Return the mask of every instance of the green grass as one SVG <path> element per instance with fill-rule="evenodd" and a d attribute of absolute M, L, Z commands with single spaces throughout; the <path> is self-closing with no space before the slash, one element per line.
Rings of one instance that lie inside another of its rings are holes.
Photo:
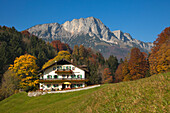
<path fill-rule="evenodd" d="M 170 112 L 170 92 L 169 94 L 170 86 L 169 81 L 170 73 L 166 73 L 164 74 L 154 75 L 150 77 L 139 80 L 127 82 L 118 83 L 114 84 L 105 84 L 100 87 L 92 89 L 76 92 L 72 92 L 64 94 L 47 94 L 42 96 L 36 97 L 28 97 L 26 92 L 16 94 L 0 102 L 0 112 L 3 113 L 7 112 L 16 113 L 24 112 L 29 113 L 34 113 L 41 112 L 48 113 L 46 112 L 59 113 L 69 112 L 74 113 L 88 113 L 95 112 L 93 113 L 104 112 L 108 113 L 115 112 L 125 112 L 123 113 L 130 112 L 130 113 L 137 112 L 135 113 L 142 112 L 162 112 L 167 113 L 165 112 Z"/>

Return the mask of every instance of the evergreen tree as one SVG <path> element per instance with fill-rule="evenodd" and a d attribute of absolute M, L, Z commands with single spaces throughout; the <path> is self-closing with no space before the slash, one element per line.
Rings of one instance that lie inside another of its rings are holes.
<path fill-rule="evenodd" d="M 115 78 L 115 76 L 114 78 L 116 70 L 118 66 L 118 58 L 117 60 L 116 56 L 111 55 L 106 62 L 106 63 L 108 66 L 111 72 L 112 77 L 113 75 L 113 81 Z"/>

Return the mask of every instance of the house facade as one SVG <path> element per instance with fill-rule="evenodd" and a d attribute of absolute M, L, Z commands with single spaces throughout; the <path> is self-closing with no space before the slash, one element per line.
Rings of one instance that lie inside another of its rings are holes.
<path fill-rule="evenodd" d="M 86 69 L 79 66 L 77 66 L 70 62 L 64 59 L 58 61 L 47 67 L 39 71 L 40 83 L 39 83 L 41 91 L 42 90 L 62 90 L 67 89 L 78 88 L 85 87 L 85 82 L 87 81 L 86 76 L 87 69 L 86 71 Z"/>

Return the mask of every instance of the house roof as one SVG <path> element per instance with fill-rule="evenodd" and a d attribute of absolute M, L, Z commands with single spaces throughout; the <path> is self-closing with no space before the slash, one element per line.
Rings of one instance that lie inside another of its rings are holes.
<path fill-rule="evenodd" d="M 83 67 L 79 66 L 76 65 L 65 59 L 63 59 L 58 61 L 57 61 L 43 69 L 37 72 L 39 72 L 40 73 L 44 71 L 50 67 L 56 64 L 60 65 L 69 64 L 75 65 L 74 66 L 79 68 L 87 72 L 89 71 Z"/>

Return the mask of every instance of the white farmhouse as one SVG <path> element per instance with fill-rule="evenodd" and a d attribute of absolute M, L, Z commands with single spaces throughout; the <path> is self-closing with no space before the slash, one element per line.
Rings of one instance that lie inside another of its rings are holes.
<path fill-rule="evenodd" d="M 39 71 L 40 83 L 40 89 L 43 90 L 59 90 L 75 88 L 85 87 L 85 83 L 87 80 L 85 76 L 88 71 L 82 66 L 77 66 L 70 62 L 64 59 L 58 61 L 43 69 Z"/>

